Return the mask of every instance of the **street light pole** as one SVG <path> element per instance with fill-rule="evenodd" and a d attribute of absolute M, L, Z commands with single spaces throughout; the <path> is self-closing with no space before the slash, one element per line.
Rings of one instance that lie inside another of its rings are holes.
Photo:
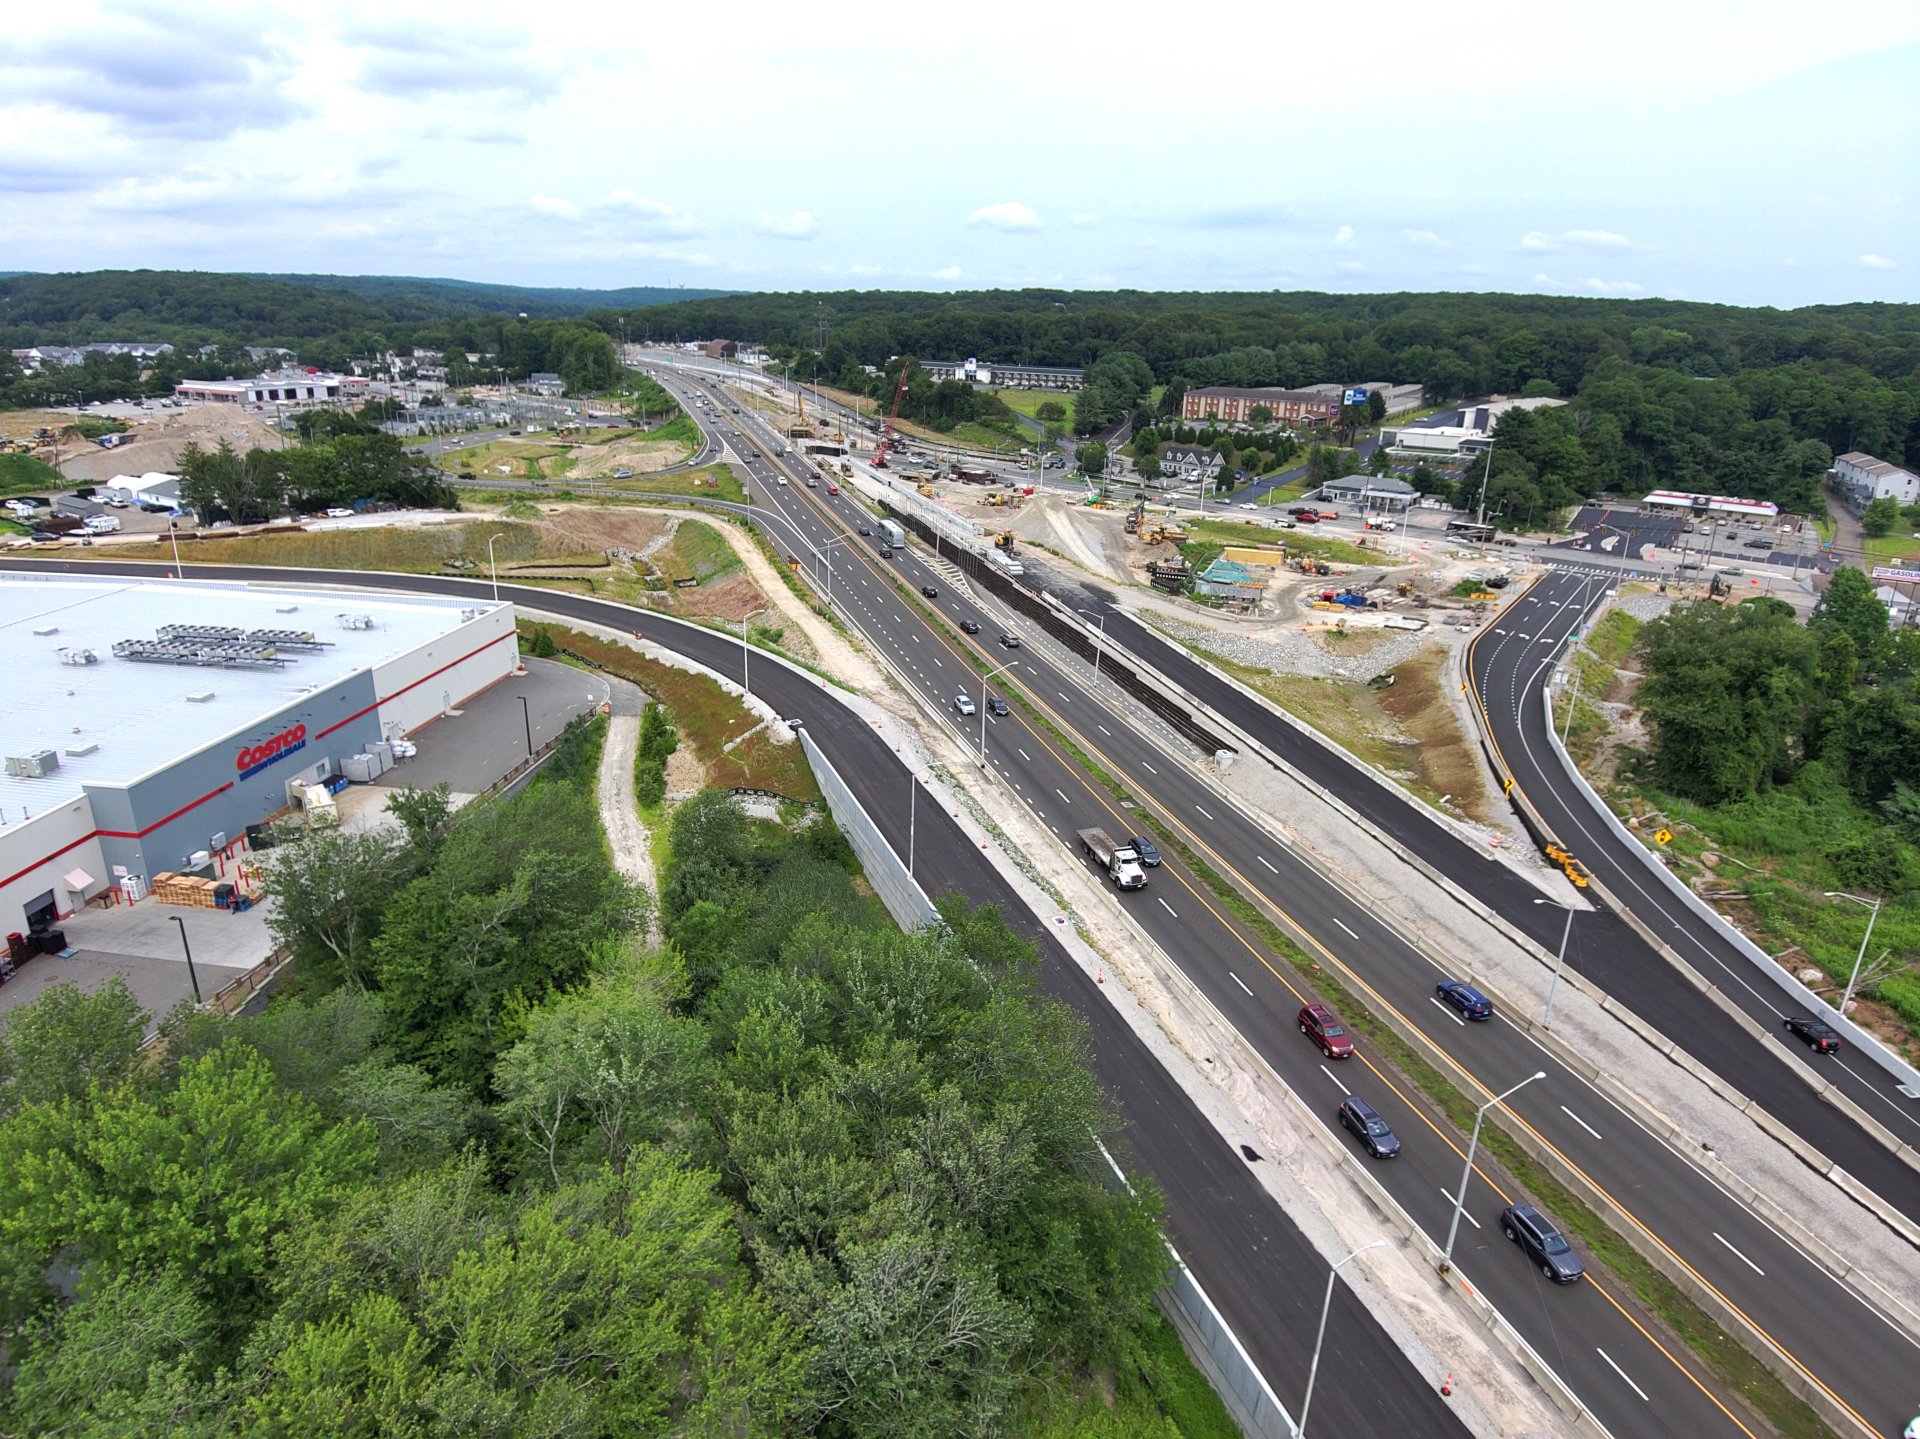
<path fill-rule="evenodd" d="M 504 534 L 496 534 L 488 538 L 487 545 L 493 602 L 498 603 L 497 567 L 495 563 L 493 546 L 498 539 L 505 537 Z"/>
<path fill-rule="evenodd" d="M 196 1006 L 203 1002 L 183 919 L 179 916 L 169 916 L 179 929 Z"/>
<path fill-rule="evenodd" d="M 1528 1084 L 1546 1077 L 1542 1071 L 1535 1073 L 1487 1102 L 1477 1110 L 1460 1186 L 1440 1267 L 1443 1274 L 1451 1270 L 1451 1256 L 1457 1234 L 1459 1220 L 1464 1208 L 1464 1198 L 1471 1175 L 1474 1157 L 1485 1114 Z"/>
<path fill-rule="evenodd" d="M 1330 1307 L 1331 1298 L 1338 1271 L 1362 1253 L 1384 1246 L 1388 1241 L 1380 1238 L 1348 1254 L 1330 1268 L 1305 1392 L 1299 1417 L 1295 1424 L 1294 1439 L 1304 1439 Z"/>
<path fill-rule="evenodd" d="M 1097 687 L 1099 677 L 1100 661 L 1104 645 L 1104 632 L 1105 612 L 1099 616 L 1098 624 L 1100 635 L 1100 642 L 1096 644 L 1093 669 L 1093 677 Z"/>
<path fill-rule="evenodd" d="M 1550 1028 L 1554 1004 L 1568 946 L 1574 912 L 1571 907 L 1562 906 L 1566 911 L 1566 921 L 1560 946 L 1553 972 L 1542 1021 L 1542 1026 Z M 1551 899 L 1540 898 L 1532 900 L 1534 904 L 1555 904 Z"/>
<path fill-rule="evenodd" d="M 1869 920 L 1839 1008 L 1840 1015 L 1844 1018 L 1855 989 L 1881 903 L 1879 898 L 1867 899 L 1844 892 L 1824 892 L 1827 897 L 1843 898 L 1871 909 Z"/>

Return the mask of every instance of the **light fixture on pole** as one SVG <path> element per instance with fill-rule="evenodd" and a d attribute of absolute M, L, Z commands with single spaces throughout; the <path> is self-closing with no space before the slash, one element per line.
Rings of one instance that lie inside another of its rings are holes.
<path fill-rule="evenodd" d="M 1546 1077 L 1544 1070 L 1533 1074 L 1487 1102 L 1477 1110 L 1466 1158 L 1461 1184 L 1440 1266 L 1440 1273 L 1447 1273 L 1451 1267 L 1451 1257 L 1468 1184 L 1470 1180 L 1477 1143 L 1486 1113 L 1529 1084 Z"/>
<path fill-rule="evenodd" d="M 487 544 L 492 592 L 492 598 L 497 604 L 498 600 L 497 568 L 495 563 L 493 546 L 498 539 L 505 537 L 503 533 L 493 535 L 488 538 Z"/>
<path fill-rule="evenodd" d="M 825 571 L 827 577 L 826 588 L 826 601 L 830 611 L 832 608 L 832 583 L 834 571 L 832 565 L 827 562 L 825 552 L 835 546 L 844 542 L 844 537 L 827 540 L 823 545 L 812 546 L 817 565 Z"/>
<path fill-rule="evenodd" d="M 1566 909 L 1566 922 L 1548 993 L 1542 1020 L 1542 1026 L 1550 1028 L 1555 999 L 1565 960 L 1574 912 L 1570 906 L 1559 906 Z M 1535 898 L 1532 903 L 1552 905 L 1557 902 L 1544 898 Z"/>
<path fill-rule="evenodd" d="M 1388 1241 L 1380 1239 L 1356 1249 L 1330 1267 L 1305 1393 L 1299 1415 L 1294 1428 L 1294 1439 L 1304 1439 L 1330 1307 L 1336 1277 L 1340 1269 L 1364 1252 L 1384 1246 Z"/>
<path fill-rule="evenodd" d="M 1839 1007 L 1840 1014 L 1844 1018 L 1855 989 L 1881 903 L 1879 898 L 1870 899 L 1844 892 L 1824 892 L 1826 897 L 1847 899 L 1864 907 L 1869 907 L 1871 912 L 1861 944 Z"/>
<path fill-rule="evenodd" d="M 196 1006 L 203 1002 L 183 920 L 180 916 L 169 916 L 179 929 Z"/>

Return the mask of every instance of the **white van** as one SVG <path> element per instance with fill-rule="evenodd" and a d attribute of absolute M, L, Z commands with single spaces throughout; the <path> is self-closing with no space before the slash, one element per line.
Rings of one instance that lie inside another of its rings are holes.
<path fill-rule="evenodd" d="M 91 534 L 106 534 L 118 532 L 121 528 L 121 522 L 118 517 L 100 514 L 87 516 L 84 522 L 84 528 Z"/>

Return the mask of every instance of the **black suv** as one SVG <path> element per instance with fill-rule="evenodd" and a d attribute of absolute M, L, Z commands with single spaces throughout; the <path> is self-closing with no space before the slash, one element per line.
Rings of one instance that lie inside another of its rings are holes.
<path fill-rule="evenodd" d="M 1584 1275 L 1584 1264 L 1567 1240 L 1547 1218 L 1531 1204 L 1523 1202 L 1508 1206 L 1503 1212 L 1501 1221 L 1503 1233 L 1526 1253 L 1548 1279 L 1561 1284 L 1577 1283 Z"/>
<path fill-rule="evenodd" d="M 1355 1134 L 1373 1157 L 1381 1160 L 1395 1158 L 1400 1152 L 1400 1142 L 1389 1126 L 1367 1102 L 1351 1096 L 1339 1106 L 1338 1115 L 1341 1125 Z"/>
<path fill-rule="evenodd" d="M 1006 699 L 996 695 L 989 695 L 987 701 L 987 708 L 989 713 L 997 717 L 1006 717 L 1009 713 L 1009 708 Z"/>

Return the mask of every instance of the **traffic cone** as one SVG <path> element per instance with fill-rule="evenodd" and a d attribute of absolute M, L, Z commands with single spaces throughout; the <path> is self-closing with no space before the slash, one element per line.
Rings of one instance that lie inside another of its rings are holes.
<path fill-rule="evenodd" d="M 1452 1393 L 1452 1385 L 1451 1372 L 1449 1371 L 1446 1375 L 1440 1388 L 1440 1394 L 1444 1397 L 1450 1397 Z"/>
<path fill-rule="evenodd" d="M 1100 985 L 1104 984 L 1104 969 L 1098 969 L 1096 977 L 1096 983 Z"/>

